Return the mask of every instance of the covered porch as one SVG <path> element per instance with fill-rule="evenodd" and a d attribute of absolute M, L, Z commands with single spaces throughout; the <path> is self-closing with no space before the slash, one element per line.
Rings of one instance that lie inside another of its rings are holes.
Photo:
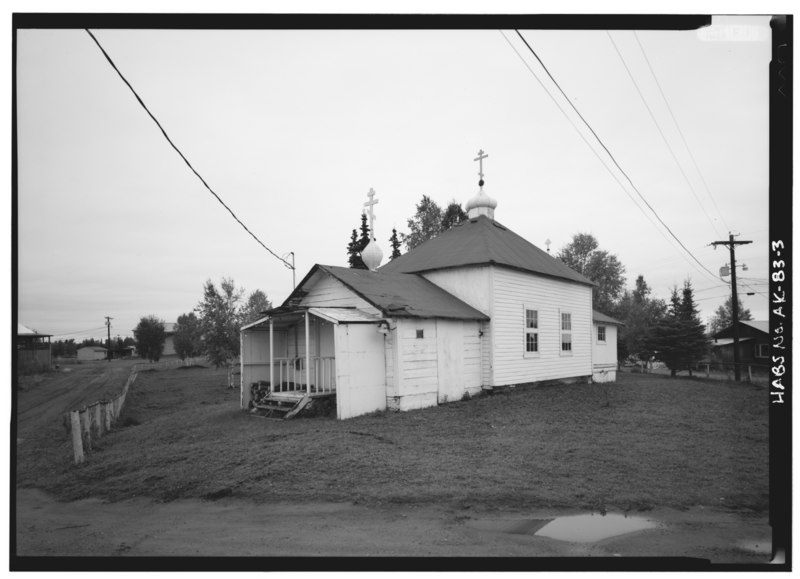
<path fill-rule="evenodd" d="M 352 324 L 372 326 L 370 333 L 380 337 L 373 326 L 382 320 L 353 308 L 296 307 L 291 309 L 277 308 L 264 317 L 242 328 L 241 335 L 241 405 L 243 409 L 288 407 L 294 402 L 304 402 L 296 407 L 298 411 L 308 400 L 321 397 L 332 397 L 336 403 L 338 416 L 342 414 L 337 394 L 342 378 L 346 386 L 350 381 L 349 350 L 343 350 L 345 369 L 338 368 L 337 349 L 348 342 L 341 337 L 350 333 L 347 329 Z M 341 378 L 342 370 L 347 374 Z"/>

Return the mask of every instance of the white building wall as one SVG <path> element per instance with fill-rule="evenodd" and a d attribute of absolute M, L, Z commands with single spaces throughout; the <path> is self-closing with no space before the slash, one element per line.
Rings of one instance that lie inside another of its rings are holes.
<path fill-rule="evenodd" d="M 438 370 L 436 324 L 435 320 L 398 319 L 396 334 L 398 351 L 396 372 L 398 372 L 397 387 L 397 409 L 407 410 L 437 405 L 438 385 Z M 417 330 L 423 331 L 423 338 L 417 338 Z"/>
<path fill-rule="evenodd" d="M 340 420 L 386 409 L 386 376 L 384 362 L 384 340 L 373 324 L 341 324 L 334 327 L 336 348 L 337 415 Z"/>
<path fill-rule="evenodd" d="M 176 355 L 176 352 L 174 342 L 174 335 L 169 335 L 165 337 L 164 347 L 162 352 L 162 356 Z"/>
<path fill-rule="evenodd" d="M 382 312 L 354 293 L 338 280 L 320 271 L 315 274 L 319 280 L 310 280 L 306 286 L 310 286 L 309 292 L 300 302 L 302 306 L 317 307 L 354 307 L 359 310 L 376 315 L 381 316 Z"/>
<path fill-rule="evenodd" d="M 454 295 L 474 308 L 491 317 L 493 303 L 492 299 L 491 266 L 474 266 L 428 272 L 421 274 L 427 279 L 448 292 Z"/>
<path fill-rule="evenodd" d="M 493 274 L 494 307 L 492 316 L 493 358 L 494 386 L 546 380 L 588 376 L 592 375 L 592 306 L 591 287 L 495 266 Z M 525 353 L 525 308 L 538 310 L 539 352 L 535 354 Z M 568 353 L 561 352 L 561 312 L 572 314 L 572 351 Z"/>
<path fill-rule="evenodd" d="M 250 388 L 253 382 L 270 380 L 269 336 L 269 331 L 249 331 L 240 334 L 241 357 L 240 398 L 240 404 L 242 408 L 247 408 L 251 399 Z"/>
<path fill-rule="evenodd" d="M 494 305 L 493 298 L 493 267 L 484 265 L 434 271 L 421 274 L 427 279 L 491 318 L 493 314 Z M 492 326 L 490 322 L 484 322 L 480 328 L 483 336 L 478 335 L 478 355 L 477 362 L 480 374 L 478 379 L 479 385 L 493 385 Z"/>
<path fill-rule="evenodd" d="M 593 381 L 598 382 L 612 382 L 616 380 L 617 360 L 617 333 L 618 329 L 616 325 L 600 324 L 594 322 L 593 327 L 592 345 L 593 351 Z M 598 340 L 598 329 L 599 325 L 605 327 L 605 341 L 602 342 Z"/>

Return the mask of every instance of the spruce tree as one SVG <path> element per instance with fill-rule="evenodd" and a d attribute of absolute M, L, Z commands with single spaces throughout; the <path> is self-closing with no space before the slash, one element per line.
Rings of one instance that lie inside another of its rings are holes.
<path fill-rule="evenodd" d="M 392 234 L 389 240 L 392 249 L 391 250 L 390 260 L 400 256 L 401 254 L 400 248 L 401 246 L 396 229 L 397 228 L 392 228 Z"/>
<path fill-rule="evenodd" d="M 684 284 L 679 312 L 679 318 L 683 331 L 682 347 L 683 351 L 683 362 L 691 377 L 692 374 L 692 366 L 704 357 L 707 347 L 705 335 L 705 326 L 700 322 L 699 311 L 694 301 L 691 283 L 687 280 Z"/>
<path fill-rule="evenodd" d="M 366 215 L 362 213 L 361 226 L 361 238 L 359 239 L 357 228 L 352 230 L 350 242 L 347 247 L 348 261 L 348 267 L 358 269 L 368 269 L 364 263 L 360 255 L 362 250 L 369 242 L 368 226 L 366 224 Z"/>
<path fill-rule="evenodd" d="M 682 343 L 683 335 L 683 326 L 680 321 L 681 300 L 676 287 L 673 289 L 667 314 L 661 318 L 646 341 L 646 349 L 652 351 L 655 358 L 665 364 L 670 370 L 672 378 L 676 375 L 677 370 L 682 369 L 683 351 Z"/>

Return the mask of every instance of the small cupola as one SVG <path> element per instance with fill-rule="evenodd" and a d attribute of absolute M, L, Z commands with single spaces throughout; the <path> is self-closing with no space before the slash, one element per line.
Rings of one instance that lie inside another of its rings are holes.
<path fill-rule="evenodd" d="M 488 157 L 483 150 L 480 150 L 477 157 L 473 160 L 479 161 L 479 190 L 477 194 L 466 202 L 465 208 L 468 218 L 472 219 L 482 215 L 494 220 L 494 212 L 497 205 L 497 201 L 488 196 L 484 190 L 484 175 L 482 167 L 482 160 Z"/>

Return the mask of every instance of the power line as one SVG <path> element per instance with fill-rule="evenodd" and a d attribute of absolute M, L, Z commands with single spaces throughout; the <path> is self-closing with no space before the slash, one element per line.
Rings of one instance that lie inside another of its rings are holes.
<path fill-rule="evenodd" d="M 647 55 L 635 29 L 633 33 L 639 47 L 656 84 L 669 113 L 687 151 L 706 191 L 722 221 L 726 229 L 730 230 L 724 219 L 724 216 L 717 205 L 716 201 L 692 152 L 675 116 Z"/>
<path fill-rule="evenodd" d="M 572 126 L 580 137 L 619 186 L 632 202 L 668 243 L 672 243 L 666 235 L 657 225 L 646 211 L 642 208 L 602 157 L 598 153 L 572 119 L 534 71 L 507 37 L 504 32 L 500 30 L 501 34 L 514 52 L 515 52 L 523 64 L 537 81 L 562 114 Z"/>
<path fill-rule="evenodd" d="M 252 232 L 247 227 L 236 215 L 194 168 L 188 160 L 167 134 L 165 130 L 160 123 L 148 108 L 132 86 L 117 67 L 111 58 L 96 38 L 89 29 L 84 29 L 97 45 L 109 63 L 128 87 L 142 107 L 159 128 L 167 141 L 183 160 L 190 169 L 200 180 L 206 188 L 240 225 L 248 233 L 265 249 L 278 260 L 282 262 L 289 268 L 294 267 L 270 249 Z"/>
<path fill-rule="evenodd" d="M 75 335 L 96 332 L 100 330 L 105 329 L 105 326 L 101 326 L 101 327 L 84 330 L 72 332 L 63 333 L 52 336 L 55 338 L 59 337 Z"/>
<path fill-rule="evenodd" d="M 517 28 L 515 31 L 529 50 L 539 63 L 545 72 L 589 130 L 636 193 L 657 219 L 687 254 L 706 272 L 716 280 L 718 276 L 705 267 L 683 243 L 674 233 L 658 214 L 634 184 L 631 179 L 617 161 L 616 159 L 588 122 L 569 98 L 538 55 Z"/>
<path fill-rule="evenodd" d="M 684 170 L 675 152 L 669 142 L 642 92 L 640 87 L 617 45 L 609 31 L 607 29 L 606 33 L 635 88 L 638 94 L 670 153 L 699 206 L 707 218 L 712 227 L 719 236 L 720 234 L 713 221 L 700 200 L 694 188 Z"/>

